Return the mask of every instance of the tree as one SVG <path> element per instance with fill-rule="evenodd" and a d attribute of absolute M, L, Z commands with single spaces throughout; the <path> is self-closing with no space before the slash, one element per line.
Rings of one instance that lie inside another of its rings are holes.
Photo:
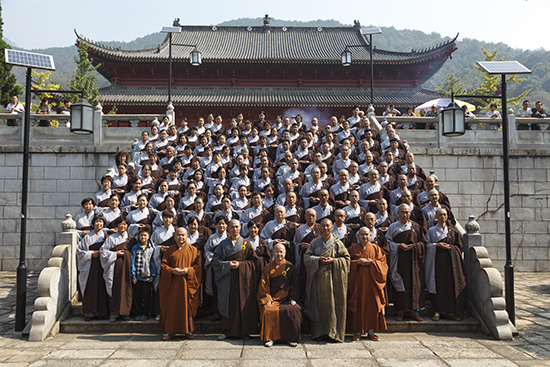
<path fill-rule="evenodd" d="M 458 94 L 463 94 L 465 90 L 463 85 L 460 79 L 456 77 L 452 72 L 448 77 L 447 81 L 444 83 L 439 83 L 437 88 L 434 90 L 438 93 L 444 94 L 445 98 L 451 98 L 451 93 Z"/>
<path fill-rule="evenodd" d="M 95 73 L 99 65 L 94 66 L 88 56 L 88 47 L 84 42 L 80 42 L 78 49 L 78 54 L 75 58 L 75 61 L 77 68 L 69 83 L 69 87 L 74 90 L 82 90 L 84 93 L 82 97 L 87 100 L 90 104 L 94 105 L 99 102 L 99 95 L 97 77 Z M 74 94 L 70 98 L 73 103 L 79 99 L 78 95 Z"/>
<path fill-rule="evenodd" d="M 476 89 L 472 90 L 471 94 L 488 95 L 494 95 L 501 92 L 501 76 L 498 74 L 489 74 L 476 64 L 473 67 L 483 72 L 483 80 Z M 501 100 L 497 98 L 479 98 L 475 100 L 478 101 L 481 108 L 486 110 L 492 104 L 502 104 Z M 516 97 L 507 99 L 508 104 L 513 105 L 524 99 L 531 90 L 531 89 L 523 92 Z M 491 53 L 483 47 L 482 50 L 485 55 L 485 61 L 494 61 L 498 53 L 498 49 Z M 507 77 L 506 82 L 508 84 L 524 81 L 526 79 L 519 78 L 514 74 Z M 498 61 L 503 61 L 503 57 L 499 57 Z"/>
<path fill-rule="evenodd" d="M 12 65 L 5 64 L 5 56 L 4 49 L 10 49 L 11 47 L 4 41 L 3 36 L 3 22 L 1 14 L 2 11 L 1 4 L 0 5 L 0 75 L 0 104 L 4 105 L 4 106 L 8 104 L 12 95 L 19 95 L 22 93 L 23 87 L 17 84 L 16 80 L 16 76 L 12 72 Z"/>
<path fill-rule="evenodd" d="M 50 79 L 51 71 L 46 71 L 40 72 L 32 70 L 31 74 L 33 81 L 33 88 L 43 90 L 50 90 L 54 92 L 60 88 L 60 85 L 54 81 Z M 52 93 L 46 92 L 36 93 L 38 100 L 39 104 L 41 100 L 43 98 L 51 99 L 56 97 Z M 38 104 L 31 101 L 31 111 L 36 111 Z M 51 120 L 50 123 L 51 126 L 58 127 L 60 123 L 56 120 Z M 52 111 L 56 111 L 58 106 L 56 103 L 52 102 L 50 105 L 52 109 Z"/>

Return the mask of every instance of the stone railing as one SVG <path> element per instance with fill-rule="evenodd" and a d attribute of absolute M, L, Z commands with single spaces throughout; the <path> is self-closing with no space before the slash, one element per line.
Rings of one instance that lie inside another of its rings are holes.
<path fill-rule="evenodd" d="M 31 129 L 30 140 L 31 146 L 71 146 L 85 147 L 88 151 L 92 146 L 96 149 L 103 147 L 113 150 L 128 149 L 128 143 L 138 139 L 142 130 L 149 129 L 150 125 L 157 124 L 162 115 L 150 114 L 129 114 L 121 115 L 103 114 L 102 108 L 99 104 L 94 110 L 94 134 L 88 135 L 80 135 L 72 134 L 67 126 L 69 115 L 41 115 L 31 114 L 31 120 L 56 120 L 60 122 L 60 128 L 42 127 L 35 126 Z M 394 122 L 402 128 L 397 131 L 400 138 L 407 141 L 411 146 L 421 148 L 502 148 L 502 132 L 491 128 L 500 129 L 501 119 L 478 118 L 465 120 L 469 128 L 463 136 L 448 138 L 441 134 L 439 120 L 435 118 L 422 118 L 374 116 L 373 112 L 369 114 L 369 118 L 375 129 L 379 130 L 388 122 Z M 510 109 L 509 114 L 509 125 L 515 128 L 510 129 L 510 148 L 538 149 L 547 147 L 550 142 L 550 132 L 548 128 L 550 118 L 541 119 L 535 118 L 516 118 Z M 12 127 L 0 126 L 0 146 L 23 146 L 23 130 L 18 126 Z M 432 125 L 435 129 L 410 129 L 412 123 L 427 123 Z M 539 126 L 540 130 L 517 130 L 517 126 L 527 126 L 529 125 Z M 13 118 L 24 118 L 20 115 L 0 114 L 0 119 Z"/>
<path fill-rule="evenodd" d="M 448 138 L 442 135 L 440 122 L 438 118 L 373 116 L 369 114 L 370 123 L 384 127 L 388 121 L 400 125 L 397 133 L 402 140 L 407 140 L 412 147 L 427 148 L 502 148 L 501 119 L 481 118 L 472 118 L 466 119 L 467 129 L 463 136 Z M 547 149 L 550 139 L 550 132 L 548 128 L 550 122 L 550 118 L 516 118 L 512 109 L 508 113 L 509 132 L 509 141 L 511 149 L 521 148 L 526 149 Z M 411 129 L 412 123 L 424 123 L 433 125 L 433 129 Z M 519 125 L 528 127 L 528 125 L 537 126 L 541 130 L 518 130 Z"/>
<path fill-rule="evenodd" d="M 511 340 L 515 329 L 510 321 L 506 308 L 506 303 L 503 297 L 503 282 L 500 272 L 493 265 L 488 253 L 487 248 L 482 245 L 482 237 L 479 232 L 480 226 L 475 220 L 475 216 L 470 216 L 469 221 L 465 224 L 466 232 L 462 235 L 464 247 L 464 258 L 467 282 L 468 286 L 468 299 L 474 315 L 481 323 L 482 331 L 500 340 Z"/>
<path fill-rule="evenodd" d="M 77 294 L 77 278 L 76 249 L 78 242 L 78 235 L 75 230 L 76 224 L 70 214 L 66 214 L 66 220 L 61 223 L 63 232 L 59 233 L 57 243 L 59 244 L 53 248 L 47 267 L 42 270 L 39 276 L 38 283 L 38 298 L 35 300 L 29 336 L 29 341 L 39 341 L 44 340 L 47 336 L 57 334 L 59 327 L 59 321 L 69 315 L 71 302 Z"/>

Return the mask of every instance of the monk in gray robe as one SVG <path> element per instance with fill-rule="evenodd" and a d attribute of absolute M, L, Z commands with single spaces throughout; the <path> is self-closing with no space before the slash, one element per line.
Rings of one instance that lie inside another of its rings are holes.
<path fill-rule="evenodd" d="M 343 342 L 345 337 L 348 278 L 350 267 L 350 256 L 344 244 L 332 235 L 333 225 L 331 221 L 325 218 L 321 222 L 321 236 L 313 240 L 304 255 L 304 261 L 307 271 L 306 312 L 312 323 L 312 339 L 320 341 Z"/>
<path fill-rule="evenodd" d="M 223 341 L 226 337 L 245 338 L 258 331 L 258 306 L 256 298 L 260 269 L 259 259 L 254 249 L 249 242 L 243 239 L 240 235 L 241 226 L 239 220 L 234 219 L 229 222 L 228 231 L 229 237 L 225 239 L 214 249 L 212 262 L 218 291 L 218 310 L 222 317 L 223 334 L 218 339 Z"/>

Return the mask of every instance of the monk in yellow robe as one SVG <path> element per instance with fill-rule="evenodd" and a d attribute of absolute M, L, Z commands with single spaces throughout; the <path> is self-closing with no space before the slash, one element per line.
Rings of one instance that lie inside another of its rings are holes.
<path fill-rule="evenodd" d="M 373 332 L 378 331 L 385 331 L 387 328 L 384 313 L 384 308 L 386 304 L 384 289 L 386 283 L 388 268 L 384 251 L 377 245 L 370 242 L 370 230 L 366 227 L 362 227 L 358 233 L 359 243 L 355 243 L 348 249 L 351 259 L 351 265 L 348 289 L 348 318 L 347 316 L 348 329 L 354 333 L 353 338 L 354 342 L 360 340 L 362 334 L 368 332 L 367 339 L 374 340 L 379 340 L 379 337 Z"/>
<path fill-rule="evenodd" d="M 175 244 L 171 245 L 164 253 L 161 268 L 161 276 L 159 286 L 160 306 L 161 310 L 159 326 L 164 330 L 163 340 L 169 340 L 176 333 L 183 333 L 187 339 L 194 339 L 193 332 L 195 328 L 194 320 L 199 304 L 199 290 L 201 282 L 201 261 L 199 249 L 187 243 L 187 232 L 185 228 L 179 227 L 174 234 Z"/>
<path fill-rule="evenodd" d="M 300 298 L 299 281 L 298 274 L 293 264 L 285 260 L 286 252 L 285 244 L 278 243 L 273 246 L 273 252 L 274 260 L 269 263 L 264 267 L 258 288 L 257 296 L 260 309 L 261 333 L 261 339 L 266 347 L 271 347 L 275 341 L 279 341 L 287 342 L 291 347 L 296 347 L 300 337 L 301 324 L 302 320 L 301 309 L 296 300 Z"/>

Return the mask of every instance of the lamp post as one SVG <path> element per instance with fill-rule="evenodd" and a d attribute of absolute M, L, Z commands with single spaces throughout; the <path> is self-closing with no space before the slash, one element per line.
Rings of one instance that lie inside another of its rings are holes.
<path fill-rule="evenodd" d="M 494 75 L 501 75 L 501 96 L 472 95 L 458 95 L 455 97 L 486 98 L 496 98 L 502 100 L 502 128 L 503 162 L 504 195 L 505 217 L 505 247 L 506 253 L 505 276 L 505 292 L 506 308 L 510 321 L 515 325 L 514 274 L 514 270 L 511 257 L 511 231 L 510 220 L 511 216 L 510 207 L 509 168 L 509 154 L 508 150 L 509 130 L 507 106 L 506 74 L 531 74 L 530 70 L 520 63 L 516 61 L 489 61 L 485 62 L 476 62 L 486 73 Z M 454 113 L 452 108 L 447 111 L 447 117 Z M 457 118 L 462 120 L 462 125 L 464 125 L 464 113 Z M 454 105 L 454 94 L 452 97 Z M 443 128 L 445 132 L 445 121 Z"/>
<path fill-rule="evenodd" d="M 166 26 L 161 28 L 161 33 L 168 33 L 169 37 L 169 70 L 168 93 L 168 104 L 172 103 L 171 97 L 172 75 L 172 46 L 179 46 L 194 47 L 190 55 L 190 61 L 191 65 L 195 66 L 199 66 L 202 62 L 202 57 L 201 53 L 197 49 L 197 45 L 173 43 L 172 40 L 172 35 L 175 33 L 182 33 L 182 27 L 178 25 L 172 26 Z M 174 24 L 178 24 L 175 21 Z"/>
<path fill-rule="evenodd" d="M 21 208 L 20 253 L 19 264 L 17 270 L 16 295 L 16 300 L 15 331 L 22 331 L 25 326 L 27 282 L 26 251 L 26 236 L 28 189 L 29 163 L 30 154 L 29 150 L 30 128 L 31 91 L 38 92 L 44 92 L 44 90 L 31 90 L 32 73 L 32 69 L 55 70 L 55 64 L 52 56 L 17 50 L 5 49 L 5 64 L 27 67 L 26 80 L 25 100 L 26 104 L 24 113 L 23 128 L 23 166 L 22 175 Z M 80 91 L 64 91 L 67 93 L 83 93 Z"/>
<path fill-rule="evenodd" d="M 374 80 L 373 57 L 373 49 L 372 36 L 375 34 L 382 34 L 381 28 L 377 27 L 373 27 L 371 28 L 362 28 L 360 31 L 362 35 L 369 35 L 370 67 L 371 74 L 370 87 L 370 103 L 374 108 Z M 366 47 L 363 45 L 347 45 L 341 56 L 343 66 L 350 66 L 352 61 L 352 54 L 349 48 L 358 47 Z"/>

